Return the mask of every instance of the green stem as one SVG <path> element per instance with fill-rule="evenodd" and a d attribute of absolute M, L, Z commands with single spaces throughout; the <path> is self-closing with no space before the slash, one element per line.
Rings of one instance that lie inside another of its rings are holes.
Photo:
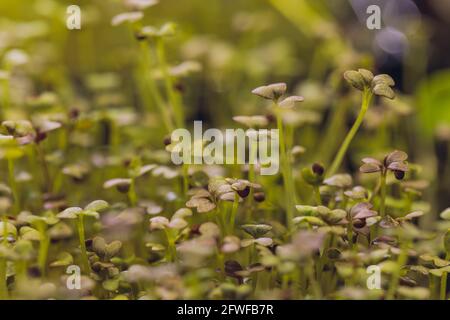
<path fill-rule="evenodd" d="M 136 179 L 132 178 L 131 179 L 130 187 L 128 193 L 129 202 L 131 207 L 136 207 L 137 203 L 137 196 L 135 186 L 135 180 Z"/>
<path fill-rule="evenodd" d="M 352 250 L 354 245 L 353 240 L 353 222 L 351 217 L 350 215 L 349 221 L 347 227 L 347 237 L 350 250 L 351 248 Z"/>
<path fill-rule="evenodd" d="M 39 226 L 40 238 L 40 243 L 38 259 L 38 263 L 41 273 L 43 277 L 46 275 L 46 269 L 48 253 L 49 248 L 50 240 L 47 234 L 45 226 L 41 226 L 40 228 Z"/>
<path fill-rule="evenodd" d="M 14 167 L 14 160 L 10 158 L 8 158 L 8 168 L 9 182 L 12 192 L 14 205 L 13 203 L 13 212 L 17 215 L 20 211 L 20 203 L 16 180 L 15 178 Z"/>
<path fill-rule="evenodd" d="M 317 205 L 322 205 L 321 194 L 320 196 L 319 186 L 315 186 L 313 187 L 314 191 L 315 199 Z"/>
<path fill-rule="evenodd" d="M 6 79 L 2 81 L 2 108 L 0 109 L 0 113 L 1 119 L 4 119 L 6 113 L 10 108 L 10 88 L 9 81 L 10 80 Z"/>
<path fill-rule="evenodd" d="M 256 140 L 252 137 L 250 137 L 249 143 L 250 141 L 249 160 L 248 179 L 250 182 L 257 183 L 257 179 L 255 170 L 255 166 L 258 148 L 257 145 L 257 140 Z M 249 199 L 249 205 L 246 211 L 245 215 L 245 219 L 249 220 L 252 218 L 254 209 L 253 202 L 251 202 L 251 199 L 253 199 L 253 188 L 250 188 L 250 192 L 247 198 Z M 239 175 L 239 169 L 237 172 L 238 172 Z"/>
<path fill-rule="evenodd" d="M 327 253 L 328 250 L 331 246 L 333 242 L 333 234 L 330 233 L 327 237 L 324 243 L 323 250 L 318 262 L 318 266 L 317 270 L 318 270 L 317 274 L 319 279 L 322 280 L 322 273 L 324 268 L 328 262 Z"/>
<path fill-rule="evenodd" d="M 321 299 L 322 295 L 321 289 L 320 285 L 317 280 L 314 273 L 314 263 L 312 259 L 310 260 L 312 260 L 306 267 L 305 271 L 306 271 L 309 282 L 310 288 L 311 289 L 313 294 L 314 294 L 314 298 L 318 300 Z"/>
<path fill-rule="evenodd" d="M 286 202 L 286 222 L 289 229 L 291 231 L 293 226 L 294 208 L 294 200 L 295 192 L 293 184 L 292 175 L 289 158 L 288 158 L 286 149 L 285 140 L 284 129 L 281 114 L 277 112 L 277 128 L 279 132 L 280 156 L 282 171 L 283 181 L 285 190 Z"/>
<path fill-rule="evenodd" d="M 348 97 L 343 97 L 340 99 L 334 99 L 337 101 L 330 106 L 331 115 L 325 126 L 326 130 L 324 134 L 320 134 L 323 138 L 324 143 L 318 144 L 316 153 L 321 155 L 322 162 L 328 167 L 329 167 L 333 153 L 337 150 L 339 138 L 343 133 L 344 129 L 344 124 L 342 119 L 344 119 L 349 105 Z"/>
<path fill-rule="evenodd" d="M 407 245 L 404 245 L 401 249 L 401 251 L 398 257 L 397 263 L 397 267 L 393 274 L 392 274 L 390 282 L 388 291 L 386 297 L 387 300 L 392 300 L 394 297 L 397 290 L 401 272 L 401 268 L 406 264 L 408 256 L 407 253 Z"/>
<path fill-rule="evenodd" d="M 0 300 L 5 300 L 8 298 L 7 279 L 7 261 L 5 258 L 1 257 L 0 260 Z"/>
<path fill-rule="evenodd" d="M 4 300 L 8 298 L 7 277 L 7 261 L 5 257 L 0 256 L 0 300 Z M 8 219 L 6 214 L 4 214 L 2 219 L 3 221 L 3 238 L 2 245 L 5 246 L 7 245 L 7 241 L 8 231 L 7 227 Z"/>
<path fill-rule="evenodd" d="M 184 112 L 181 103 L 180 95 L 175 92 L 172 78 L 169 72 L 169 68 L 166 60 L 166 56 L 163 39 L 158 38 L 156 41 L 156 49 L 158 58 L 164 78 L 165 87 L 167 96 L 172 107 L 175 117 L 175 122 L 178 127 L 183 127 L 184 123 Z"/>
<path fill-rule="evenodd" d="M 343 199 L 341 204 L 341 208 L 345 210 L 346 210 L 348 202 L 348 197 L 345 195 L 344 190 L 342 190 L 341 195 L 342 199 Z"/>
<path fill-rule="evenodd" d="M 82 262 L 85 273 L 89 274 L 91 272 L 87 254 L 86 246 L 85 241 L 85 233 L 84 222 L 84 218 L 83 214 L 78 215 L 77 224 L 79 238 L 81 253 Z"/>
<path fill-rule="evenodd" d="M 218 249 L 216 253 L 217 261 L 217 268 L 220 269 L 220 279 L 223 281 L 225 278 L 225 267 L 224 263 L 225 257 L 223 253 L 219 250 Z"/>
<path fill-rule="evenodd" d="M 171 118 L 168 112 L 162 97 L 158 89 L 155 81 L 151 73 L 152 68 L 152 64 L 150 58 L 150 50 L 148 42 L 142 41 L 140 46 L 142 53 L 142 61 L 144 72 L 144 77 L 146 85 L 156 105 L 156 106 L 162 117 L 163 122 L 168 132 L 172 132 L 174 130 L 174 126 Z"/>
<path fill-rule="evenodd" d="M 189 190 L 189 165 L 183 163 L 182 167 L 183 183 L 183 194 L 186 198 Z"/>
<path fill-rule="evenodd" d="M 256 182 L 255 165 L 255 160 L 257 151 L 257 147 L 256 140 L 252 138 L 250 138 L 249 163 L 249 170 L 248 175 L 250 183 L 251 182 Z"/>
<path fill-rule="evenodd" d="M 383 219 L 385 216 L 385 208 L 386 190 L 386 173 L 385 171 L 381 173 L 380 178 L 380 215 Z"/>
<path fill-rule="evenodd" d="M 46 159 L 45 158 L 45 153 L 43 147 L 39 144 L 38 143 L 34 145 L 36 145 L 36 149 L 42 166 L 44 178 L 44 183 L 45 189 L 48 193 L 52 191 L 52 183 L 49 170 Z"/>
<path fill-rule="evenodd" d="M 446 300 L 447 290 L 447 279 L 448 273 L 446 272 L 445 271 L 442 275 L 440 285 L 440 300 Z M 450 260 L 450 252 L 447 252 L 446 256 L 446 260 Z"/>
<path fill-rule="evenodd" d="M 236 215 L 238 209 L 239 201 L 239 197 L 237 193 L 235 193 L 235 195 L 234 200 L 230 217 L 230 233 L 233 234 L 234 232 L 235 223 Z"/>
<path fill-rule="evenodd" d="M 343 142 L 334 160 L 327 173 L 327 176 L 331 176 L 339 169 L 345 154 L 350 144 L 357 132 L 359 128 L 362 123 L 371 101 L 372 95 L 371 91 L 367 87 L 363 93 L 363 97 L 360 111 L 358 116 L 356 120 Z"/>
<path fill-rule="evenodd" d="M 431 300 L 436 300 L 436 297 L 437 277 L 430 273 L 429 276 L 429 289 L 430 293 L 429 298 Z"/>
<path fill-rule="evenodd" d="M 170 263 L 171 262 L 175 261 L 176 257 L 176 254 L 175 239 L 170 231 L 172 230 L 164 229 L 167 239 L 168 244 L 167 259 Z"/>

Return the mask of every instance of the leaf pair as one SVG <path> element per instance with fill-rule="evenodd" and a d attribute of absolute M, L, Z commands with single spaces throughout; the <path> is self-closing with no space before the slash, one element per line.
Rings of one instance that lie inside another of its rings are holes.
<path fill-rule="evenodd" d="M 276 83 L 272 84 L 258 87 L 253 90 L 252 89 L 252 93 L 265 99 L 273 101 L 277 103 L 277 106 L 283 109 L 292 109 L 296 103 L 304 101 L 304 98 L 301 96 L 290 96 L 286 98 L 279 102 L 280 97 L 286 93 L 287 85 L 284 83 Z"/>
<path fill-rule="evenodd" d="M 122 245 L 121 241 L 112 241 L 110 244 L 106 243 L 105 239 L 104 239 L 100 237 L 95 237 L 92 241 L 92 250 L 101 258 L 105 260 L 108 260 L 118 254 L 122 246 Z"/>
<path fill-rule="evenodd" d="M 58 218 L 65 219 L 74 219 L 78 218 L 79 215 L 91 216 L 97 219 L 99 218 L 99 211 L 101 211 L 109 207 L 109 205 L 106 201 L 102 200 L 95 200 L 89 204 L 83 209 L 79 207 L 70 207 L 64 210 L 57 215 Z"/>
<path fill-rule="evenodd" d="M 362 91 L 368 88 L 372 93 L 376 95 L 385 97 L 389 99 L 394 99 L 395 94 L 391 87 L 395 85 L 394 81 L 389 75 L 385 74 L 381 74 L 374 76 L 372 72 L 368 70 L 364 69 L 358 69 L 358 71 L 352 70 L 344 72 L 344 77 L 347 82 L 352 86 L 357 89 Z"/>

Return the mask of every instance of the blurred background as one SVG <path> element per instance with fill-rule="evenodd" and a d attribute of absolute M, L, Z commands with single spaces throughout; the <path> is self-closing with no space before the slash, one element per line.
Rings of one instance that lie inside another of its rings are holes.
<path fill-rule="evenodd" d="M 393 149 L 407 150 L 411 161 L 420 167 L 420 177 L 429 181 L 422 191 L 432 204 L 431 211 L 436 213 L 450 205 L 449 141 L 450 137 L 450 41 L 448 35 L 450 24 L 450 1 L 440 0 L 415 1 L 409 0 L 241 0 L 161 0 L 143 10 L 144 16 L 139 22 L 140 26 L 154 26 L 158 28 L 169 21 L 176 24 L 176 33 L 164 39 L 167 61 L 176 80 L 174 84 L 182 98 L 188 127 L 196 120 L 202 120 L 210 126 L 221 128 L 233 126 L 232 115 L 266 114 L 265 105 L 249 93 L 253 88 L 267 83 L 287 82 L 289 92 L 304 95 L 305 101 L 291 119 L 296 141 L 307 150 L 300 162 L 305 164 L 317 161 L 329 164 L 358 111 L 360 96 L 342 80 L 342 72 L 363 67 L 378 73 L 388 73 L 395 79 L 397 96 L 394 101 L 376 100 L 370 109 L 363 128 L 349 151 L 345 166 L 356 173 L 362 156 L 380 156 Z M 135 10 L 135 6 L 146 1 L 92 0 L 1 0 L 0 5 L 0 69 L 11 71 L 8 78 L 11 109 L 2 118 L 21 118 L 30 112 L 21 108 L 31 100 L 57 97 L 60 110 L 103 111 L 118 119 L 122 141 L 130 141 L 134 147 L 161 149 L 161 141 L 167 133 L 140 82 L 143 66 L 135 29 L 126 23 L 112 27 L 111 20 L 119 14 Z M 73 3 L 81 8 L 81 30 L 68 30 L 66 8 Z M 374 4 L 381 8 L 381 30 L 369 30 L 366 24 L 368 18 L 367 7 Z M 86 149 L 95 144 L 80 138 Z M 158 80 L 158 67 L 154 66 L 153 76 Z M 143 128 L 133 125 L 139 121 L 144 122 Z M 108 144 L 102 136 L 97 136 L 101 143 Z M 4 85 L 1 97 L 7 96 Z M 151 45 L 149 50 L 158 55 Z"/>

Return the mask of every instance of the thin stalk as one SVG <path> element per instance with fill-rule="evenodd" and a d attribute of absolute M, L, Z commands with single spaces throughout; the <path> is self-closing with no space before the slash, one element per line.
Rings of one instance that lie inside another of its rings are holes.
<path fill-rule="evenodd" d="M 250 143 L 249 148 L 249 162 L 248 181 L 256 183 L 257 181 L 255 167 L 258 148 L 257 147 L 257 141 L 252 137 L 250 137 L 249 142 Z M 250 192 L 248 196 L 248 201 L 249 205 L 246 211 L 246 219 L 251 219 L 253 212 L 254 207 L 252 201 L 251 203 L 251 199 L 253 199 L 253 188 L 250 188 Z"/>
<path fill-rule="evenodd" d="M 171 232 L 172 231 L 165 228 L 164 230 L 167 238 L 168 246 L 167 256 L 167 260 L 171 262 L 175 261 L 176 257 L 176 250 L 175 243 L 175 239 L 172 234 Z"/>
<path fill-rule="evenodd" d="M 183 187 L 183 194 L 186 198 L 189 190 L 189 165 L 184 163 L 183 162 L 182 169 Z"/>
<path fill-rule="evenodd" d="M 248 175 L 250 183 L 251 182 L 256 182 L 255 163 L 256 156 L 257 150 L 257 145 L 255 139 L 251 138 L 250 137 L 250 141 L 249 160 L 249 170 Z M 253 190 L 249 191 L 252 192 L 252 191 Z"/>
<path fill-rule="evenodd" d="M 0 300 L 5 300 L 8 298 L 7 277 L 7 262 L 6 258 L 0 256 Z M 8 234 L 7 229 L 7 225 L 8 219 L 6 214 L 4 214 L 3 217 L 3 238 L 2 245 L 5 246 L 7 245 L 7 238 Z"/>
<path fill-rule="evenodd" d="M 322 298 L 322 293 L 320 285 L 316 279 L 315 277 L 314 270 L 313 261 L 311 261 L 306 267 L 305 271 L 306 271 L 309 282 L 310 288 L 311 289 L 313 294 L 314 294 L 314 298 L 318 300 Z"/>
<path fill-rule="evenodd" d="M 318 264 L 317 270 L 318 270 L 317 274 L 319 279 L 322 280 L 322 273 L 324 268 L 328 262 L 327 253 L 328 249 L 332 246 L 333 240 L 333 234 L 329 234 L 327 237 L 326 242 L 325 240 L 322 252 L 322 253 L 319 259 Z"/>
<path fill-rule="evenodd" d="M 151 71 L 150 50 L 148 42 L 142 41 L 140 44 L 140 48 L 142 52 L 142 63 L 144 71 L 144 76 L 146 85 L 154 101 L 156 106 L 162 117 L 163 122 L 166 128 L 167 132 L 171 132 L 175 129 L 171 118 L 167 110 L 164 101 L 150 72 Z"/>
<path fill-rule="evenodd" d="M 179 94 L 175 92 L 172 78 L 169 72 L 169 68 L 166 60 L 166 56 L 164 44 L 163 39 L 158 38 L 156 41 L 156 49 L 158 58 L 161 68 L 163 74 L 165 87 L 167 96 L 172 107 L 175 117 L 175 122 L 178 127 L 183 127 L 184 123 L 184 112 L 181 104 L 181 100 Z"/>
<path fill-rule="evenodd" d="M 45 226 L 40 226 L 39 228 L 40 238 L 40 242 L 38 258 L 38 262 L 39 268 L 43 277 L 46 275 L 46 269 L 48 253 L 49 248 L 50 240 L 47 234 Z"/>
<path fill-rule="evenodd" d="M 8 298 L 7 279 L 7 261 L 5 258 L 1 257 L 0 260 L 0 300 L 5 300 Z"/>
<path fill-rule="evenodd" d="M 223 235 L 225 231 L 224 230 L 223 223 L 221 218 L 221 214 L 220 203 L 218 203 L 216 209 L 214 210 L 214 214 L 216 222 L 216 223 L 219 227 L 221 235 L 222 233 Z"/>
<path fill-rule="evenodd" d="M 42 146 L 39 144 L 34 144 L 36 145 L 36 149 L 40 160 L 44 177 L 44 185 L 45 189 L 47 192 L 51 192 L 52 188 L 52 183 L 49 170 L 46 159 L 45 158 L 45 153 Z"/>
<path fill-rule="evenodd" d="M 227 235 L 229 232 L 228 218 L 230 209 L 229 203 L 224 201 L 223 206 L 223 210 L 220 211 L 221 218 L 221 222 L 223 226 L 224 234 L 225 235 Z"/>
<path fill-rule="evenodd" d="M 391 278 L 388 291 L 386 297 L 387 300 L 392 300 L 394 297 L 397 290 L 398 285 L 400 277 L 401 268 L 406 264 L 408 256 L 407 253 L 407 247 L 405 244 L 401 249 L 401 251 L 398 257 L 397 263 L 398 267 L 394 272 L 391 277 Z"/>
<path fill-rule="evenodd" d="M 332 176 L 339 169 L 345 154 L 350 144 L 357 132 L 363 121 L 365 115 L 369 107 L 372 96 L 372 94 L 370 90 L 366 88 L 363 92 L 363 97 L 361 106 L 360 111 L 356 120 L 343 142 L 334 160 L 327 173 L 327 176 Z"/>
<path fill-rule="evenodd" d="M 221 270 L 220 275 L 221 280 L 224 280 L 225 278 L 225 267 L 224 263 L 225 257 L 223 253 L 218 249 L 216 251 L 217 264 L 217 268 Z"/>
<path fill-rule="evenodd" d="M 239 197 L 237 193 L 235 193 L 232 209 L 230 217 L 230 233 L 233 234 L 234 232 L 235 223 L 236 215 L 238 209 L 239 201 Z"/>
<path fill-rule="evenodd" d="M 345 194 L 343 189 L 341 192 L 341 196 L 343 200 L 342 199 L 341 207 L 342 209 L 346 210 L 346 209 L 348 202 L 348 198 Z"/>
<path fill-rule="evenodd" d="M 77 224 L 79 239 L 81 251 L 81 255 L 83 267 L 85 271 L 88 275 L 91 271 L 88 259 L 86 246 L 85 241 L 85 233 L 84 222 L 84 218 L 83 214 L 79 214 L 77 221 Z"/>
<path fill-rule="evenodd" d="M 19 195 L 16 182 L 14 170 L 14 160 L 10 158 L 8 158 L 8 178 L 12 193 L 13 197 L 13 210 L 14 214 L 18 214 L 20 211 L 20 204 Z"/>
<path fill-rule="evenodd" d="M 446 300 L 447 288 L 447 279 L 448 273 L 446 272 L 445 271 L 442 275 L 440 285 L 440 300 Z M 450 260 L 450 252 L 447 252 L 446 256 L 446 260 Z"/>
<path fill-rule="evenodd" d="M 314 186 L 314 188 L 313 186 L 315 199 L 317 205 L 322 205 L 322 202 L 320 193 L 319 188 L 318 186 Z"/>
<path fill-rule="evenodd" d="M 10 88 L 9 81 L 10 80 L 6 79 L 2 81 L 2 108 L 0 109 L 0 113 L 1 119 L 4 119 L 5 114 L 10 108 Z"/>
<path fill-rule="evenodd" d="M 380 176 L 380 215 L 383 219 L 385 216 L 385 208 L 386 190 L 386 171 L 383 171 Z"/>
<path fill-rule="evenodd" d="M 351 217 L 350 216 L 349 221 L 347 227 L 347 235 L 349 246 L 352 250 L 354 245 L 353 240 L 353 222 Z"/>
<path fill-rule="evenodd" d="M 277 127 L 279 134 L 280 153 L 283 181 L 285 190 L 286 202 L 286 222 L 289 230 L 292 230 L 293 224 L 292 220 L 294 216 L 294 196 L 295 194 L 292 177 L 292 172 L 290 166 L 289 158 L 287 156 L 285 141 L 284 129 L 281 114 L 277 112 Z"/>
<path fill-rule="evenodd" d="M 436 300 L 436 297 L 437 277 L 430 273 L 429 276 L 429 288 L 430 294 L 429 299 L 432 300 Z"/>
<path fill-rule="evenodd" d="M 136 183 L 134 178 L 131 178 L 130 189 L 129 187 L 128 196 L 129 202 L 131 207 L 136 207 L 137 203 L 137 196 L 135 187 L 135 183 Z"/>
<path fill-rule="evenodd" d="M 348 97 L 344 97 L 340 99 L 335 99 L 335 101 L 330 107 L 331 115 L 325 126 L 326 130 L 324 134 L 322 135 L 324 143 L 318 144 L 316 153 L 321 155 L 322 162 L 328 167 L 329 167 L 333 153 L 336 151 L 339 146 L 338 144 L 340 136 L 344 134 L 344 124 L 342 120 L 345 118 L 346 113 L 349 106 L 349 101 Z"/>

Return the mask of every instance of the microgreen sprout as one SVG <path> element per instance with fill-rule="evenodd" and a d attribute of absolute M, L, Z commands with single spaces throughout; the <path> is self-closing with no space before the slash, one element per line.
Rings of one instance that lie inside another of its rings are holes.
<path fill-rule="evenodd" d="M 88 260 L 86 248 L 85 227 L 85 217 L 92 217 L 99 220 L 99 211 L 105 210 L 109 206 L 107 202 L 103 200 L 95 200 L 90 203 L 83 209 L 79 207 L 70 207 L 64 210 L 57 215 L 58 218 L 63 219 L 75 219 L 77 224 L 80 248 L 81 248 L 81 257 L 84 270 L 87 273 L 89 273 L 91 269 Z"/>
<path fill-rule="evenodd" d="M 286 223 L 291 229 L 292 225 L 293 212 L 295 203 L 295 188 L 292 176 L 291 163 L 290 150 L 287 150 L 286 143 L 286 139 L 282 116 L 283 110 L 287 110 L 293 108 L 297 102 L 301 102 L 305 99 L 300 96 L 290 96 L 281 100 L 280 99 L 286 92 L 288 86 L 284 83 L 276 83 L 265 86 L 262 86 L 254 89 L 251 93 L 268 100 L 272 100 L 277 121 L 277 127 L 279 131 L 279 140 L 281 159 L 283 180 L 286 191 Z"/>
<path fill-rule="evenodd" d="M 331 176 L 339 169 L 344 156 L 351 142 L 356 134 L 364 119 L 364 117 L 368 109 L 373 96 L 374 95 L 385 97 L 389 99 L 394 99 L 395 95 L 391 87 L 395 85 L 394 80 L 389 75 L 381 74 L 375 76 L 368 70 L 364 69 L 360 69 L 357 71 L 352 70 L 344 72 L 344 78 L 351 86 L 360 91 L 362 91 L 362 101 L 360 111 L 358 116 L 343 142 L 332 164 L 327 172 L 327 176 Z"/>

